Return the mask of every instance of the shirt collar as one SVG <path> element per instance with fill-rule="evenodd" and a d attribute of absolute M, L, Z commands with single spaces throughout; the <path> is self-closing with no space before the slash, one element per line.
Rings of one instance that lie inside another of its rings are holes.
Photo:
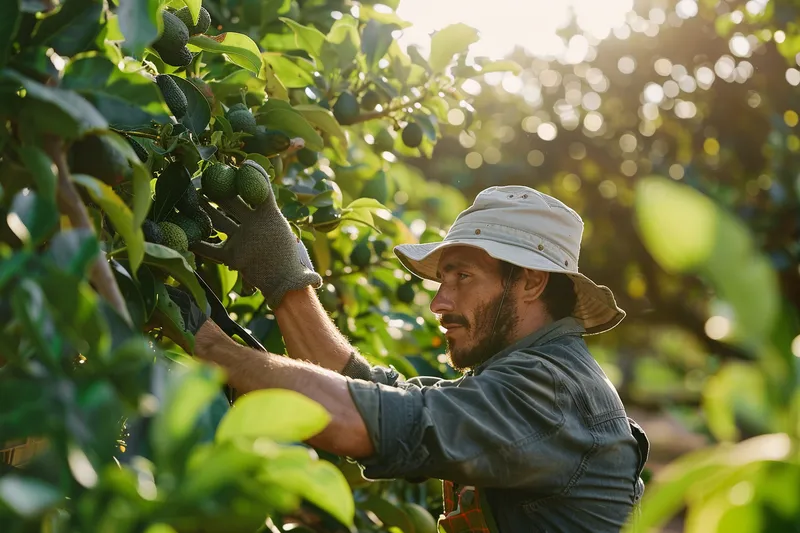
<path fill-rule="evenodd" d="M 477 375 L 488 366 L 491 362 L 524 348 L 545 344 L 557 338 L 571 334 L 581 334 L 585 333 L 585 329 L 578 320 L 572 317 L 566 317 L 551 323 L 533 332 L 497 353 L 467 373 Z"/>

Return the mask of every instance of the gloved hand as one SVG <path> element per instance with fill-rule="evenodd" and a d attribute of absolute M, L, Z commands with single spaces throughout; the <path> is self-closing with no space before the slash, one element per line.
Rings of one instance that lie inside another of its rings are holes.
<path fill-rule="evenodd" d="M 318 289 L 322 284 L 322 278 L 314 270 L 307 252 L 301 240 L 294 235 L 288 222 L 280 211 L 271 188 L 268 186 L 268 198 L 253 210 L 240 197 L 215 202 L 237 220 L 238 224 L 203 199 L 201 203 L 210 216 L 215 227 L 229 236 L 224 243 L 216 244 L 201 241 L 192 247 L 193 252 L 212 261 L 222 263 L 242 274 L 244 280 L 260 290 L 269 306 L 274 309 L 279 305 L 286 292 L 310 286 Z M 259 170 L 269 182 L 267 172 L 254 161 L 247 160 L 243 162 Z"/>

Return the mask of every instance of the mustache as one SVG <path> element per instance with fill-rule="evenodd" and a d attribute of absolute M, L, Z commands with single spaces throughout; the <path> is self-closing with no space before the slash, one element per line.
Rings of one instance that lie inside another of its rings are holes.
<path fill-rule="evenodd" d="M 466 318 L 460 315 L 454 314 L 443 314 L 439 320 L 440 324 L 457 325 L 465 327 L 469 327 L 469 323 Z"/>

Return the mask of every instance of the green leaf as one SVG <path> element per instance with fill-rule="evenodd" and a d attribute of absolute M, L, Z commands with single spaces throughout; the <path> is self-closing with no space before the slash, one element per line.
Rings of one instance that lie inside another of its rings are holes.
<path fill-rule="evenodd" d="M 192 16 L 192 20 L 194 24 L 198 23 L 200 11 L 202 4 L 202 0 L 181 0 L 184 5 L 188 8 Z"/>
<path fill-rule="evenodd" d="M 133 166 L 132 183 L 133 191 L 132 208 L 134 225 L 141 226 L 145 219 L 152 203 L 152 198 L 150 186 L 151 176 L 145 167 L 140 163 L 136 162 Z"/>
<path fill-rule="evenodd" d="M 189 352 L 193 354 L 195 342 L 194 335 L 186 330 L 184 321 L 180 308 L 171 298 L 165 287 L 164 283 L 158 282 L 154 285 L 155 299 L 155 305 L 151 317 L 151 322 L 162 326 L 164 335 L 169 338 L 175 341 L 180 341 L 175 337 L 180 336 L 190 348 Z"/>
<path fill-rule="evenodd" d="M 345 148 L 348 146 L 348 140 L 345 131 L 333 115 L 331 111 L 314 104 L 301 104 L 293 107 L 293 109 L 301 114 L 309 123 L 318 128 L 327 134 L 333 137 L 339 138 L 342 142 Z"/>
<path fill-rule="evenodd" d="M 20 9 L 19 0 L 6 0 L 0 7 L 0 68 L 5 66 L 12 48 L 22 16 Z"/>
<path fill-rule="evenodd" d="M 100 251 L 98 240 L 91 228 L 79 228 L 60 232 L 51 239 L 48 246 L 47 254 L 60 269 L 75 277 L 83 278 Z"/>
<path fill-rule="evenodd" d="M 352 526 L 355 509 L 352 492 L 348 483 L 341 470 L 329 461 L 321 460 L 311 460 L 306 453 L 293 451 L 271 460 L 258 479 L 278 485 L 282 490 L 296 494 L 330 514 L 337 520 L 347 526 Z"/>
<path fill-rule="evenodd" d="M 36 196 L 37 222 L 34 227 L 38 228 L 34 231 L 29 228 L 31 235 L 35 242 L 49 234 L 58 222 L 59 211 L 56 202 L 57 177 L 53 169 L 52 161 L 40 148 L 33 146 L 22 146 L 19 150 L 20 157 L 33 178 L 36 185 L 37 196 Z"/>
<path fill-rule="evenodd" d="M 123 48 L 131 54 L 139 57 L 143 55 L 145 48 L 158 38 L 159 30 L 159 10 L 160 4 L 159 0 L 127 0 L 120 3 L 117 11 L 119 27 L 124 37 Z"/>
<path fill-rule="evenodd" d="M 193 270 L 187 261 L 179 252 L 167 247 L 153 243 L 145 242 L 145 248 L 144 263 L 150 265 L 158 267 L 171 275 L 191 292 L 200 309 L 206 309 L 208 305 L 205 292 L 198 282 Z"/>
<path fill-rule="evenodd" d="M 19 515 L 26 517 L 32 517 L 40 515 L 49 508 L 63 501 L 63 496 L 57 488 L 42 481 L 12 473 L 9 473 L 0 478 L 0 499 L 10 508 Z"/>
<path fill-rule="evenodd" d="M 164 221 L 172 211 L 178 201 L 186 192 L 191 182 L 191 175 L 183 164 L 179 162 L 173 162 L 167 168 L 163 170 L 156 182 L 155 191 L 155 199 L 152 212 L 152 218 L 157 222 Z"/>
<path fill-rule="evenodd" d="M 48 45 L 61 56 L 73 56 L 88 49 L 96 39 L 102 28 L 101 19 L 105 3 L 95 0 L 69 0 L 61 3 L 61 8 L 51 15 L 44 18 L 37 26 L 32 39 L 32 44 L 39 45 Z"/>
<path fill-rule="evenodd" d="M 389 209 L 377 200 L 372 198 L 358 198 L 350 203 L 346 208 L 351 209 L 367 209 L 372 211 L 377 210 L 384 210 Z"/>
<path fill-rule="evenodd" d="M 373 72 L 376 68 L 379 61 L 388 51 L 393 41 L 392 32 L 399 28 L 393 24 L 383 24 L 374 19 L 370 19 L 367 23 L 363 31 L 363 38 L 361 44 L 362 50 L 366 56 L 367 68 Z"/>
<path fill-rule="evenodd" d="M 316 151 L 321 151 L 324 147 L 324 143 L 321 137 L 310 123 L 306 120 L 302 114 L 293 108 L 287 103 L 281 100 L 270 99 L 262 106 L 257 118 L 257 122 L 264 125 L 269 128 L 282 131 L 291 137 L 302 137 L 305 142 L 305 146 L 310 149 Z"/>
<path fill-rule="evenodd" d="M 40 286 L 30 279 L 22 279 L 15 287 L 11 298 L 11 302 L 14 315 L 22 326 L 26 336 L 38 350 L 37 359 L 54 365 L 58 364 L 61 354 L 62 340 L 56 328 L 50 312 L 47 308 L 47 302 Z"/>
<path fill-rule="evenodd" d="M 475 62 L 479 64 L 480 68 L 473 77 L 479 76 L 487 73 L 496 72 L 510 72 L 516 75 L 520 74 L 523 68 L 515 61 L 507 59 L 502 60 Z"/>
<path fill-rule="evenodd" d="M 23 243 L 36 245 L 44 242 L 54 230 L 58 222 L 59 213 L 54 204 L 46 199 L 41 199 L 38 192 L 33 191 L 20 191 L 14 195 L 6 221 L 10 229 Z"/>
<path fill-rule="evenodd" d="M 322 431 L 330 421 L 330 415 L 320 404 L 297 392 L 284 389 L 266 389 L 248 393 L 237 399 L 230 411 L 223 418 L 217 430 L 216 441 L 223 442 L 240 438 L 254 439 L 264 437 L 279 442 L 300 442 L 312 437 Z"/>
<path fill-rule="evenodd" d="M 147 124 L 153 120 L 163 120 L 167 115 L 157 85 L 151 80 L 141 74 L 124 72 L 106 58 L 101 56 L 85 56 L 70 62 L 65 70 L 61 86 L 65 89 L 74 90 L 93 104 L 109 123 L 121 128 L 131 128 Z"/>
<path fill-rule="evenodd" d="M 274 75 L 278 77 L 285 87 L 294 88 L 303 88 L 314 83 L 313 73 L 315 69 L 312 63 L 304 58 L 291 56 L 281 53 L 267 52 L 262 55 L 265 61 L 272 69 Z"/>
<path fill-rule="evenodd" d="M 278 18 L 291 28 L 294 33 L 297 46 L 310 54 L 312 58 L 319 60 L 321 56 L 323 44 L 326 40 L 326 36 L 318 30 L 310 26 L 305 26 L 291 19 L 283 17 Z"/>
<path fill-rule="evenodd" d="M 364 502 L 360 503 L 359 508 L 373 512 L 387 527 L 399 528 L 402 532 L 414 532 L 414 527 L 408 514 L 401 508 L 395 505 L 383 497 L 373 494 L 368 497 Z"/>
<path fill-rule="evenodd" d="M 196 135 L 200 135 L 205 130 L 211 119 L 211 110 L 207 100 L 196 86 L 184 78 L 174 75 L 170 75 L 187 98 L 188 105 L 186 114 L 181 118 L 180 122 Z"/>
<path fill-rule="evenodd" d="M 190 500 L 202 498 L 207 494 L 236 483 L 243 478 L 252 476 L 259 466 L 264 465 L 264 458 L 235 446 L 218 446 L 196 446 L 187 462 L 187 473 L 181 484 L 179 491 L 182 497 Z"/>
<path fill-rule="evenodd" d="M 289 98 L 287 89 L 271 65 L 266 61 L 262 61 L 262 67 L 258 74 L 259 78 L 265 80 L 266 85 L 265 86 L 266 93 L 273 99 L 277 99 L 288 102 Z"/>
<path fill-rule="evenodd" d="M 199 417 L 219 391 L 224 378 L 222 370 L 208 365 L 197 365 L 187 368 L 173 363 L 170 369 L 169 387 L 162 401 L 162 407 L 156 417 L 151 435 L 153 448 L 164 457 L 168 457 L 182 445 L 194 427 Z"/>
<path fill-rule="evenodd" d="M 361 42 L 358 30 L 358 22 L 350 15 L 345 15 L 340 19 L 335 21 L 322 46 L 321 53 L 321 60 L 326 69 L 331 69 L 335 68 L 344 69 L 348 67 L 355 61 L 361 46 Z"/>
<path fill-rule="evenodd" d="M 669 272 L 698 273 L 706 277 L 722 299 L 731 305 L 734 315 L 732 331 L 729 340 L 742 342 L 751 347 L 767 341 L 779 309 L 779 297 L 777 276 L 768 261 L 756 248 L 748 229 L 735 216 L 721 210 L 711 199 L 688 186 L 661 177 L 648 177 L 640 180 L 636 188 L 635 211 L 637 224 L 645 246 L 659 264 Z"/>
<path fill-rule="evenodd" d="M 132 211 L 110 186 L 97 179 L 87 175 L 73 175 L 73 179 L 87 190 L 92 198 L 110 218 L 117 232 L 124 238 L 128 251 L 128 255 L 134 275 L 141 264 L 144 254 L 144 237 L 140 225 L 136 225 L 134 219 Z"/>
<path fill-rule="evenodd" d="M 462 23 L 459 23 L 450 25 L 435 33 L 431 39 L 431 50 L 429 59 L 429 63 L 434 72 L 443 72 L 456 54 L 460 54 L 466 52 L 470 45 L 478 41 L 478 34 L 477 30 Z"/>
<path fill-rule="evenodd" d="M 233 63 L 258 75 L 260 73 L 262 64 L 261 53 L 256 43 L 249 37 L 243 34 L 231 32 L 227 32 L 214 36 L 199 35 L 191 37 L 189 41 L 189 49 L 204 50 L 211 52 L 226 54 L 226 57 Z"/>

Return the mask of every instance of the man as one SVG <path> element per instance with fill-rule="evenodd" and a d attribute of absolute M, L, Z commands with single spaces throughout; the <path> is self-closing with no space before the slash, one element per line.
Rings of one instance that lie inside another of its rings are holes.
<path fill-rule="evenodd" d="M 649 449 L 644 433 L 627 416 L 618 395 L 586 347 L 582 336 L 608 330 L 625 318 L 610 292 L 577 272 L 583 224 L 578 214 L 557 200 L 527 187 L 492 187 L 480 193 L 471 207 L 459 215 L 442 243 L 397 246 L 396 256 L 413 274 L 442 283 L 430 306 L 445 328 L 450 362 L 465 374 L 459 379 L 415 378 L 404 381 L 392 368 L 370 367 L 332 323 L 314 294 L 321 282 L 272 197 L 253 211 L 237 199 L 220 203 L 239 225 L 207 205 L 216 225 L 230 235 L 225 245 L 199 244 L 194 251 L 210 259 L 225 262 L 262 291 L 275 314 L 291 359 L 238 346 L 209 320 L 196 333 L 196 355 L 227 369 L 230 384 L 240 392 L 273 387 L 293 389 L 321 403 L 333 417 L 328 427 L 308 442 L 315 447 L 359 461 L 367 478 L 443 479 L 445 508 L 439 523 L 447 533 L 478 532 L 522 533 L 545 532 L 618 532 L 634 509 L 644 489 L 640 476 Z"/>

